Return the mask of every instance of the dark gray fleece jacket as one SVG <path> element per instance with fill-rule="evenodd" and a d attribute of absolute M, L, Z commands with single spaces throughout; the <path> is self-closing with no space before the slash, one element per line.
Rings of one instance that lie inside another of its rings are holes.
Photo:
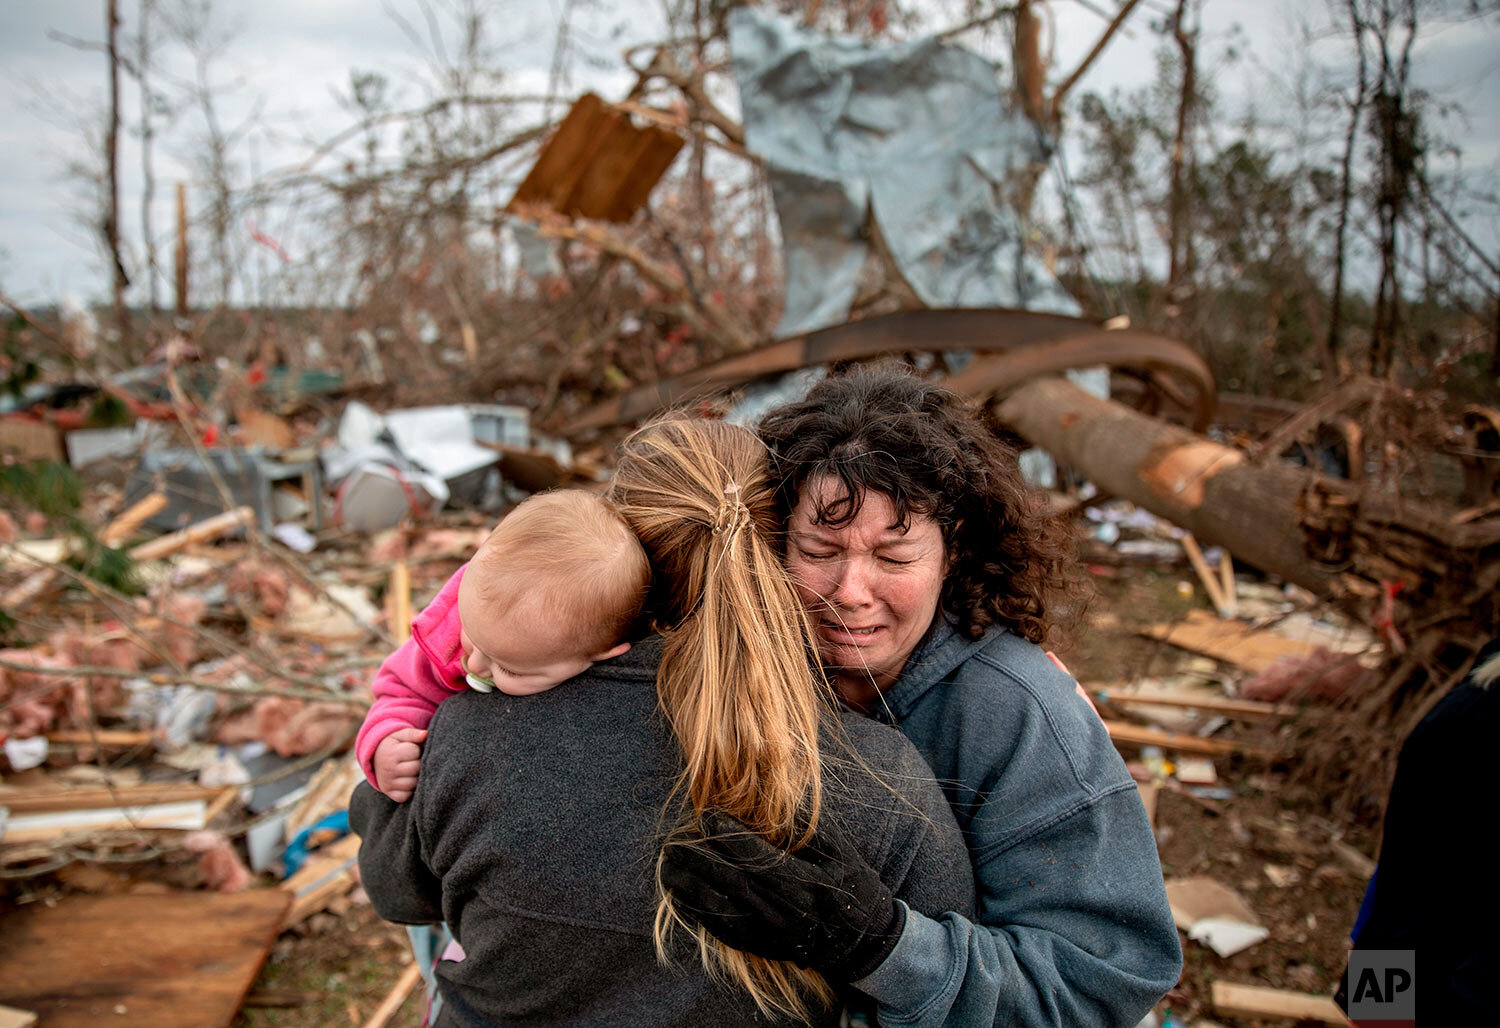
<path fill-rule="evenodd" d="M 685 945 L 671 968 L 658 962 L 652 943 L 655 866 L 664 827 L 663 810 L 681 765 L 678 748 L 658 707 L 654 682 L 661 641 L 654 637 L 548 692 L 528 697 L 467 693 L 442 703 L 432 723 L 413 800 L 397 805 L 362 782 L 350 806 L 352 828 L 364 839 L 359 860 L 364 887 L 381 916 L 400 923 L 448 922 L 468 955 L 462 963 L 440 962 L 436 973 L 445 1002 L 438 1025 L 679 1026 L 769 1025 L 742 989 L 712 981 Z M 850 832 L 893 893 L 916 911 L 974 913 L 974 887 L 969 858 L 947 802 L 911 743 L 892 729 L 850 713 L 844 716 L 844 730 L 859 760 L 829 752 L 825 758 L 824 815 Z M 837 1024 L 836 1011 L 815 1023 Z"/>

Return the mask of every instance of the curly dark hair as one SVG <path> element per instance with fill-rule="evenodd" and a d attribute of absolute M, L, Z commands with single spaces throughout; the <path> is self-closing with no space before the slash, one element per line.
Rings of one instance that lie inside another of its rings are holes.
<path fill-rule="evenodd" d="M 900 367 L 857 368 L 825 378 L 804 399 L 772 410 L 759 423 L 758 432 L 771 450 L 781 520 L 784 525 L 809 480 L 829 476 L 843 486 L 815 513 L 817 522 L 837 529 L 856 519 L 866 492 L 874 490 L 890 497 L 898 519 L 894 527 L 905 530 L 914 514 L 932 517 L 939 525 L 951 566 L 940 596 L 941 605 L 968 637 L 977 638 L 993 625 L 1002 625 L 1032 642 L 1041 643 L 1054 626 L 1060 598 L 1084 595 L 1067 527 L 1043 515 L 1041 498 L 1021 477 L 1016 451 L 998 437 L 959 396 Z"/>

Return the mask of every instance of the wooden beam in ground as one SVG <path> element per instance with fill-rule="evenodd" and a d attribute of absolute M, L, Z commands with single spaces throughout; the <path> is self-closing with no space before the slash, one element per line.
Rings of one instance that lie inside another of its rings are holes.
<path fill-rule="evenodd" d="M 412 990 L 422 979 L 421 972 L 415 960 L 404 971 L 382 1003 L 365 1023 L 363 1028 L 384 1028 L 401 1007 Z"/>
<path fill-rule="evenodd" d="M 386 602 L 389 633 L 398 645 L 404 643 L 409 639 L 411 632 L 412 609 L 411 604 L 411 580 L 409 566 L 405 560 L 399 560 L 392 566 L 387 589 Z"/>
<path fill-rule="evenodd" d="M 1118 744 L 1141 746 L 1150 745 L 1166 750 L 1214 756 L 1237 755 L 1267 759 L 1276 756 L 1277 750 L 1224 740 L 1206 739 L 1180 733 L 1158 730 L 1113 720 L 1103 720 L 1112 740 Z"/>
<path fill-rule="evenodd" d="M 1350 1022 L 1331 998 L 1266 987 L 1243 985 L 1218 981 L 1212 984 L 1212 1004 L 1217 1013 L 1238 1017 L 1294 1019 L 1300 1021 L 1316 1021 L 1326 1025 L 1347 1026 Z"/>

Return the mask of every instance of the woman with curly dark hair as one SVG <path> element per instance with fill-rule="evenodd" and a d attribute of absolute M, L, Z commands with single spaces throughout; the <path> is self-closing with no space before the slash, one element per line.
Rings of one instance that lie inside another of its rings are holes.
<path fill-rule="evenodd" d="M 835 954 L 858 950 L 867 975 L 847 984 L 872 999 L 882 1024 L 1134 1026 L 1178 979 L 1181 957 L 1152 833 L 1134 783 L 1078 685 L 1041 647 L 1073 580 L 1066 539 L 1041 515 L 1011 450 L 956 395 L 903 371 L 859 370 L 823 380 L 805 399 L 771 411 L 759 427 L 773 454 L 786 526 L 785 561 L 815 622 L 820 656 L 844 703 L 900 728 L 932 766 L 966 837 L 978 887 L 979 915 L 926 917 L 871 887 L 873 873 L 857 861 L 828 867 L 772 853 L 685 854 L 662 873 L 680 904 L 733 947 L 822 969 L 822 954 L 805 941 L 815 937 Z M 821 887 L 851 897 L 836 925 L 828 924 L 829 904 L 810 904 L 807 894 Z"/>

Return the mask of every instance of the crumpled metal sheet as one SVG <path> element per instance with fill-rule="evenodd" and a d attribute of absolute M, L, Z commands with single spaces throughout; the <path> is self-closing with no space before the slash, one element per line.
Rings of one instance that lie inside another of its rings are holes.
<path fill-rule="evenodd" d="M 729 16 L 730 37 L 748 147 L 766 161 L 783 237 L 788 288 L 780 335 L 809 331 L 846 321 L 869 246 L 865 234 L 868 214 L 873 216 L 898 267 L 923 302 L 932 307 L 1010 307 L 1077 315 L 1080 307 L 1038 260 L 1026 253 L 1023 225 L 1003 199 L 1004 188 L 1028 165 L 1045 159 L 1051 143 L 1008 99 L 995 64 L 961 47 L 929 39 L 890 45 L 820 35 L 758 7 L 739 7 Z"/>

